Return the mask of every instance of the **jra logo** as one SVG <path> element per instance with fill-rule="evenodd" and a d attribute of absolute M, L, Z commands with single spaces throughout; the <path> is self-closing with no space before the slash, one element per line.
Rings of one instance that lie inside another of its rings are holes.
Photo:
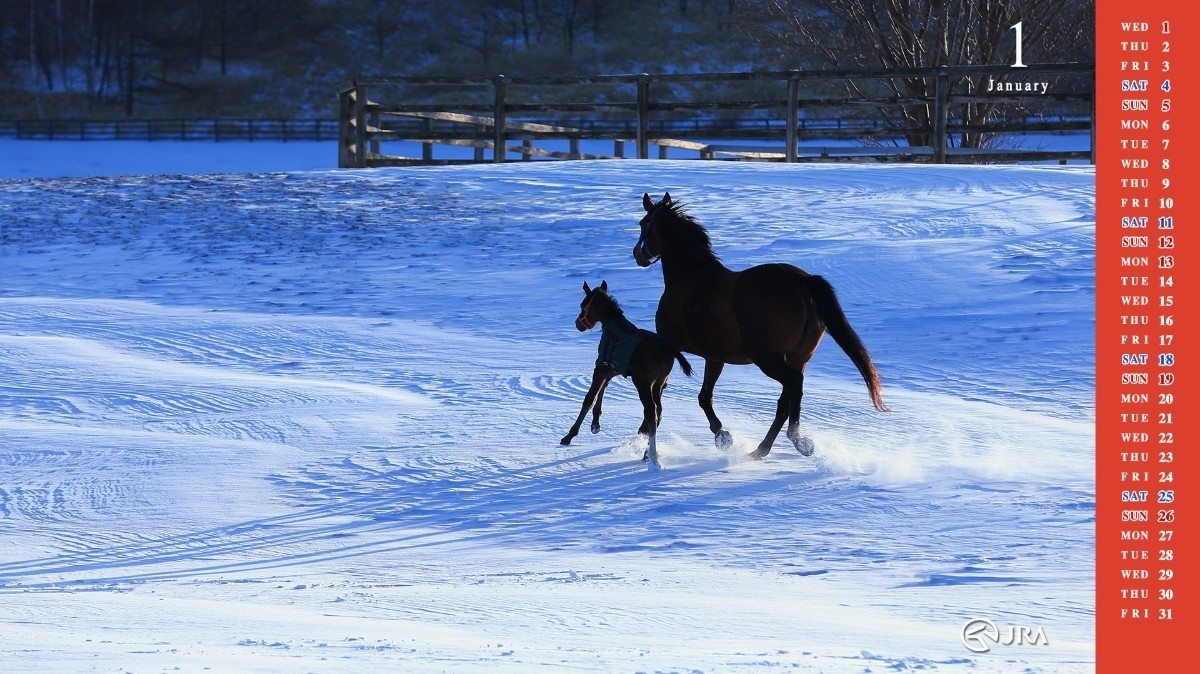
<path fill-rule="evenodd" d="M 972 619 L 964 624 L 961 633 L 961 640 L 968 649 L 976 653 L 985 653 L 990 651 L 993 645 L 1011 646 L 1016 645 L 1050 645 L 1042 627 L 1035 629 L 1023 626 L 1009 626 L 1004 633 L 991 621 L 986 619 Z"/>

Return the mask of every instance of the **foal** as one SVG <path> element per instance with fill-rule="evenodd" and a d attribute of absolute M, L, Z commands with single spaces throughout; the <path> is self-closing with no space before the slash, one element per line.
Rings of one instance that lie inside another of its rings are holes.
<path fill-rule="evenodd" d="M 577 434 L 589 409 L 593 410 L 591 429 L 596 434 L 600 429 L 599 421 L 604 392 L 610 380 L 618 374 L 631 377 L 639 395 L 643 408 L 643 421 L 638 434 L 648 436 L 649 446 L 642 459 L 658 465 L 656 446 L 656 430 L 662 414 L 661 396 L 674 364 L 677 359 L 684 374 L 691 377 L 691 366 L 682 354 L 669 346 L 653 332 L 636 328 L 625 316 L 617 301 L 609 295 L 606 281 L 602 281 L 601 286 L 592 290 L 585 281 L 583 287 L 585 297 L 581 303 L 581 311 L 575 322 L 578 330 L 582 332 L 589 330 L 598 323 L 602 324 L 602 335 L 592 381 L 576 421 L 560 442 L 567 446 Z"/>

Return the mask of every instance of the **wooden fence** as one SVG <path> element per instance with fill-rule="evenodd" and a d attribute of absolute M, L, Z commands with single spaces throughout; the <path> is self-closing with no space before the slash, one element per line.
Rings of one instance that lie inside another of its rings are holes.
<path fill-rule="evenodd" d="M 125 119 L 103 120 L 41 119 L 37 120 L 0 120 L 0 137 L 41 140 L 135 140 L 230 141 L 234 140 L 257 141 L 332 141 L 338 138 L 338 120 L 332 119 Z"/>
<path fill-rule="evenodd" d="M 633 144 L 636 158 L 649 158 L 652 144 L 663 159 L 670 148 L 697 152 L 700 158 L 764 159 L 792 162 L 842 160 L 953 162 L 1081 160 L 1094 162 L 1094 67 L 1090 64 L 1048 64 L 1023 67 L 983 66 L 865 70 L 843 70 L 535 78 L 452 78 L 396 77 L 353 80 L 339 89 L 339 167 L 351 168 L 470 161 L 505 161 L 511 153 L 525 160 L 535 158 L 624 158 L 626 144 Z M 1088 134 L 1088 149 L 1044 150 L 997 146 L 967 149 L 955 142 L 965 134 L 994 133 L 1010 137 L 1071 132 Z M 1036 82 L 1047 82 L 1044 92 L 989 92 L 994 82 Z M 922 80 L 929 96 L 897 95 L 882 83 Z M 472 160 L 434 158 L 434 145 L 473 147 Z M 384 154 L 381 144 L 398 141 L 421 145 L 421 157 Z M 984 122 L 972 122 L 960 112 L 971 106 L 986 106 L 997 112 Z M 581 141 L 611 142 L 612 154 L 580 152 Z M 915 110 L 927 123 L 897 123 L 902 112 Z M 550 141 L 567 144 L 566 151 L 537 147 Z"/>

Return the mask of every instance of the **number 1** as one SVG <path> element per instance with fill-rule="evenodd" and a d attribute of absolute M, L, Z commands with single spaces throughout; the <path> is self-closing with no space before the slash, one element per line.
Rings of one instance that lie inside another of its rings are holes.
<path fill-rule="evenodd" d="M 1022 56 L 1022 22 L 1018 22 L 1009 28 L 1015 29 L 1015 61 L 1011 67 L 1016 68 L 1023 68 L 1028 67 L 1023 63 Z"/>

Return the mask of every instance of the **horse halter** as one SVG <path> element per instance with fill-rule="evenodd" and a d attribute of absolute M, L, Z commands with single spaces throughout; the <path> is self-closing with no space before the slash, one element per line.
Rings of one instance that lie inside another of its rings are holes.
<path fill-rule="evenodd" d="M 579 331 L 583 332 L 591 329 L 595 326 L 596 322 L 588 317 L 594 299 L 599 290 L 595 290 L 590 293 L 581 308 L 581 311 L 576 320 L 576 326 Z"/>

